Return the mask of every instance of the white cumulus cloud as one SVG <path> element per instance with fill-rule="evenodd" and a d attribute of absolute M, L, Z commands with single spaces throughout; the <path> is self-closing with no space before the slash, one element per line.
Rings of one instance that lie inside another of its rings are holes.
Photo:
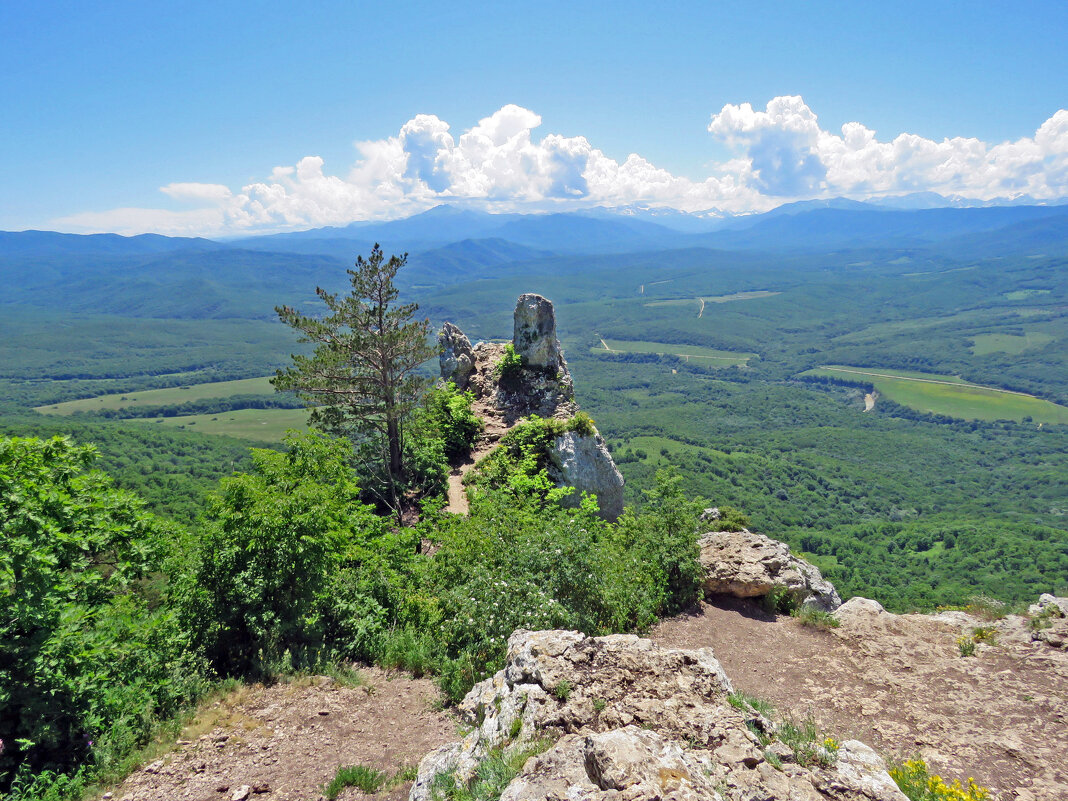
<path fill-rule="evenodd" d="M 175 182 L 160 189 L 184 210 L 127 208 L 80 214 L 52 222 L 63 229 L 201 235 L 219 235 L 291 230 L 363 220 L 402 217 L 443 202 L 463 202 L 492 210 L 538 210 L 643 204 L 695 211 L 716 208 L 731 212 L 762 211 L 789 200 L 841 196 L 862 199 L 924 190 L 981 199 L 1028 194 L 1039 200 L 1068 196 L 1068 110 L 1058 110 L 1030 137 L 992 145 L 974 138 L 958 137 L 936 141 L 905 132 L 884 141 L 861 122 L 847 122 L 838 133 L 821 128 L 817 114 L 797 95 L 772 98 L 761 111 L 746 103 L 726 105 L 709 117 L 708 132 L 734 151 L 731 159 L 713 167 L 704 181 L 677 176 L 633 152 L 621 162 L 607 156 L 586 138 L 536 133 L 543 123 L 537 112 L 508 104 L 456 136 L 447 122 L 432 114 L 420 114 L 403 124 L 394 137 L 355 143 L 356 160 L 346 174 L 329 172 L 320 156 L 304 156 L 293 165 L 275 167 L 266 178 L 235 190 L 222 184 Z"/>

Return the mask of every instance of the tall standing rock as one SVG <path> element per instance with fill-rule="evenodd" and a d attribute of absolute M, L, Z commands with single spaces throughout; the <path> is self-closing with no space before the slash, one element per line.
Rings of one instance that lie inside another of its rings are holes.
<path fill-rule="evenodd" d="M 459 389 L 465 390 L 476 368 L 474 352 L 467 336 L 456 326 L 450 322 L 445 322 L 438 338 L 438 342 L 441 349 L 439 360 L 441 375 L 444 380 L 454 382 Z"/>
<path fill-rule="evenodd" d="M 548 371 L 555 371 L 559 369 L 563 361 L 560 344 L 557 338 L 553 305 L 551 301 L 537 294 L 528 293 L 520 296 L 514 312 L 513 345 L 517 354 L 523 357 L 525 366 Z"/>

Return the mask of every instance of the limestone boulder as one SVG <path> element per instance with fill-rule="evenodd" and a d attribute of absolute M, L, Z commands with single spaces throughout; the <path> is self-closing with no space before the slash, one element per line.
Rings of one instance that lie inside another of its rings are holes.
<path fill-rule="evenodd" d="M 905 801 L 887 773 L 882 760 L 862 743 L 843 743 L 836 765 L 806 768 L 787 760 L 768 761 L 757 737 L 746 724 L 749 716 L 727 702 L 732 686 L 710 648 L 688 650 L 666 649 L 632 635 L 589 637 L 574 631 L 517 631 L 509 639 L 505 668 L 473 688 L 458 708 L 462 720 L 474 728 L 463 740 L 432 752 L 421 762 L 409 801 L 431 801 L 435 781 L 466 783 L 476 776 L 480 765 L 491 753 L 534 752 L 501 796 L 502 801 L 597 800 L 736 801 L 779 798 L 794 801 Z"/>
<path fill-rule="evenodd" d="M 826 581 L 815 566 L 793 555 L 786 544 L 745 530 L 738 532 L 714 532 L 703 535 L 699 540 L 700 560 L 704 573 L 704 591 L 709 594 L 726 594 L 743 598 L 764 597 L 777 589 L 787 591 L 800 605 L 830 612 L 841 606 L 841 600 L 833 585 Z"/>
<path fill-rule="evenodd" d="M 1028 611 L 1032 616 L 1036 616 L 1040 615 L 1052 617 L 1068 617 L 1068 597 L 1058 597 L 1048 593 L 1040 594 L 1038 602 L 1030 606 Z"/>
<path fill-rule="evenodd" d="M 528 293 L 520 296 L 515 307 L 513 326 L 513 348 L 523 359 L 526 367 L 553 373 L 559 369 L 563 360 L 560 344 L 557 338 L 554 309 L 551 301 L 538 294 Z"/>
<path fill-rule="evenodd" d="M 1031 630 L 1031 639 L 1036 642 L 1043 643 L 1057 649 L 1068 650 L 1068 598 L 1054 596 L 1050 594 L 1042 594 L 1037 604 L 1030 606 L 1029 611 L 1032 617 L 1030 622 Z"/>
<path fill-rule="evenodd" d="M 468 337 L 456 326 L 450 322 L 445 322 L 438 338 L 438 343 L 440 348 L 439 363 L 442 380 L 454 382 L 459 389 L 466 390 L 476 369 L 476 361 L 474 352 Z"/>
<path fill-rule="evenodd" d="M 583 436 L 575 432 L 568 432 L 555 439 L 550 455 L 550 465 L 548 472 L 559 486 L 573 486 L 577 490 L 563 500 L 563 506 L 578 507 L 583 491 L 597 495 L 601 518 L 614 522 L 623 513 L 623 495 L 624 479 L 613 459 L 602 436 L 595 431 L 592 435 Z"/>

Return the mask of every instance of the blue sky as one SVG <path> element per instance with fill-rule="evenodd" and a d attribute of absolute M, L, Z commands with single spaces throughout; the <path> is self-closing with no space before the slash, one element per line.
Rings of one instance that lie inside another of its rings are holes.
<path fill-rule="evenodd" d="M 283 3 L 7 2 L 0 9 L 0 229 L 38 228 L 220 234 L 289 229 L 405 215 L 445 200 L 501 209 L 637 204 L 734 211 L 760 210 L 793 199 L 841 194 L 856 197 L 930 190 L 984 198 L 1025 194 L 1048 198 L 1068 196 L 1068 110 L 1068 22 L 1068 2 L 778 3 L 316 3 L 311 10 Z"/>

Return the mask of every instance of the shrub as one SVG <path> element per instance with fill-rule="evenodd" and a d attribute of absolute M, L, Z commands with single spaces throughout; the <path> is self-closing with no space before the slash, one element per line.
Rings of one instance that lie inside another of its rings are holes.
<path fill-rule="evenodd" d="M 0 640 L 3 644 L 0 678 L 0 793 L 11 788 L 15 797 L 65 798 L 92 778 L 90 769 L 74 771 L 78 765 L 92 762 L 96 772 L 105 771 L 147 740 L 158 718 L 175 713 L 204 690 L 203 667 L 167 605 L 167 587 L 157 577 L 182 538 L 182 533 L 145 512 L 138 498 L 114 488 L 108 476 L 89 469 L 96 458 L 96 450 L 59 437 L 49 440 L 0 437 Z"/>
<path fill-rule="evenodd" d="M 312 667 L 326 659 L 326 613 L 331 604 L 332 575 L 343 567 L 345 554 L 384 532 L 383 521 L 358 502 L 359 491 L 348 463 L 349 450 L 344 442 L 313 434 L 287 437 L 288 452 L 253 450 L 254 471 L 225 479 L 214 498 L 183 599 L 183 614 L 215 670 L 223 675 L 269 675 L 275 672 Z"/>
<path fill-rule="evenodd" d="M 435 435 L 442 440 L 444 453 L 447 459 L 454 460 L 468 455 L 484 428 L 484 421 L 471 410 L 474 398 L 472 393 L 459 391 L 453 382 L 433 387 L 425 397 L 423 417 Z"/>
<path fill-rule="evenodd" d="M 802 606 L 794 610 L 791 614 L 799 620 L 802 625 L 820 630 L 828 630 L 832 628 L 836 628 L 840 626 L 840 621 L 831 613 L 811 607 Z"/>
<path fill-rule="evenodd" d="M 494 376 L 503 382 L 513 380 L 520 372 L 523 366 L 523 360 L 521 355 L 516 352 L 513 344 L 509 343 L 504 346 L 502 358 L 494 367 L 493 372 Z"/>
<path fill-rule="evenodd" d="M 746 515 L 737 509 L 726 506 L 720 507 L 720 518 L 716 520 L 710 520 L 702 523 L 702 529 L 705 531 L 724 531 L 733 532 L 748 528 L 750 521 Z"/>
<path fill-rule="evenodd" d="M 961 636 L 956 640 L 961 657 L 969 657 L 975 655 L 976 643 L 974 639 L 968 636 Z"/>
<path fill-rule="evenodd" d="M 948 785 L 938 774 L 931 774 L 925 762 L 920 759 L 912 759 L 891 766 L 889 772 L 901 791 L 912 801 L 986 801 L 990 798 L 988 790 L 978 785 L 970 776 L 966 785 L 962 785 L 958 779 Z"/>

